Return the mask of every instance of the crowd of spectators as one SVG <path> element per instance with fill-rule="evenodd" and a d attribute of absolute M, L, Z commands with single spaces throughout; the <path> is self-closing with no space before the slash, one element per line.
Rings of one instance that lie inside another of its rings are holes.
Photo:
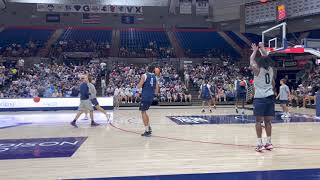
<path fill-rule="evenodd" d="M 96 53 L 98 57 L 108 57 L 110 53 L 110 49 L 111 47 L 109 43 L 110 42 L 96 42 L 92 40 L 81 41 L 65 40 L 61 40 L 51 47 L 50 51 L 50 55 L 57 57 L 63 52 L 92 52 Z"/>
<path fill-rule="evenodd" d="M 235 96 L 235 80 L 240 77 L 244 77 L 248 82 L 252 77 L 250 70 L 246 67 L 240 68 L 233 64 L 224 63 L 218 64 L 213 64 L 203 63 L 205 64 L 191 65 L 184 65 L 184 71 L 185 81 L 190 82 L 192 86 L 200 88 L 204 80 L 208 80 L 211 86 L 213 86 L 215 90 L 214 94 L 216 95 L 216 98 L 219 102 L 224 101 L 234 100 Z"/>
<path fill-rule="evenodd" d="M 109 96 L 114 95 L 119 102 L 131 103 L 135 103 L 139 102 L 141 90 L 136 87 L 140 79 L 141 75 L 145 73 L 146 66 L 139 66 L 119 64 L 113 64 L 112 71 L 109 76 L 109 85 L 106 86 L 104 95 L 105 94 Z M 161 75 L 159 78 L 160 94 L 159 100 L 162 102 L 182 102 L 191 101 L 191 95 L 188 90 L 184 83 L 182 82 L 181 78 L 178 74 L 176 69 L 167 64 L 161 67 L 162 71 Z M 105 84 L 104 80 L 102 80 L 101 84 Z"/>
<path fill-rule="evenodd" d="M 93 77 L 97 77 L 100 69 L 99 65 L 93 64 L 86 66 L 80 66 L 51 64 L 40 64 L 36 64 L 31 68 L 18 72 L 18 70 L 14 71 L 14 68 L 2 70 L 0 71 L 11 75 L 4 86 L 1 93 L 4 98 L 28 98 L 37 96 L 42 97 L 78 97 L 79 93 L 80 75 L 90 73 Z"/>
<path fill-rule="evenodd" d="M 174 57 L 174 55 L 173 48 L 169 47 L 160 47 L 158 46 L 156 41 L 150 41 L 147 47 L 137 46 L 136 46 L 133 48 L 121 47 L 119 50 L 119 56 L 122 57 L 133 57 L 140 58 L 145 57 L 150 58 L 154 57 L 159 58 L 167 58 Z"/>
<path fill-rule="evenodd" d="M 320 87 L 320 66 L 316 66 L 306 71 L 304 75 L 300 81 L 298 86 L 296 89 L 295 87 L 291 87 L 291 104 L 292 106 L 303 107 L 307 107 L 307 105 L 315 105 L 316 103 L 316 98 L 315 96 Z"/>
<path fill-rule="evenodd" d="M 29 41 L 29 42 L 25 44 L 13 43 L 7 46 L 0 47 L 0 55 L 6 57 L 28 57 L 35 56 L 37 53 L 41 45 L 37 42 Z"/>

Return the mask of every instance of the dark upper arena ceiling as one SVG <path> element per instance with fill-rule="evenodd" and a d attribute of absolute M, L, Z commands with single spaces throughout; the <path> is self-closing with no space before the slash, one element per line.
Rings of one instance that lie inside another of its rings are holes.
<path fill-rule="evenodd" d="M 59 4 L 93 4 L 112 5 L 120 5 L 139 6 L 168 6 L 168 0 L 7 0 L 7 2 L 26 3 L 40 3 Z"/>

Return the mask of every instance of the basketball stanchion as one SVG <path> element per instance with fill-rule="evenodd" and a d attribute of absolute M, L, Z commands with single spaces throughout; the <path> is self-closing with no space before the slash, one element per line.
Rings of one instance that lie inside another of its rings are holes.
<path fill-rule="evenodd" d="M 318 90 L 318 92 L 316 94 L 316 116 L 319 117 L 320 117 L 320 90 Z"/>

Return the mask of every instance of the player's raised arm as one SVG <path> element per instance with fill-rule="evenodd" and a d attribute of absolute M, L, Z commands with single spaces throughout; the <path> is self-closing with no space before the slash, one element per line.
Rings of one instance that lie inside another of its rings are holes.
<path fill-rule="evenodd" d="M 255 59 L 256 57 L 257 52 L 259 48 L 260 47 L 256 46 L 257 45 L 253 43 L 251 46 L 253 52 L 252 53 L 250 57 L 250 67 L 256 76 L 257 75 L 259 74 L 259 68 L 257 64 Z"/>
<path fill-rule="evenodd" d="M 263 43 L 261 41 L 258 46 L 259 47 L 259 51 L 262 56 L 268 56 L 268 53 L 265 48 Z"/>

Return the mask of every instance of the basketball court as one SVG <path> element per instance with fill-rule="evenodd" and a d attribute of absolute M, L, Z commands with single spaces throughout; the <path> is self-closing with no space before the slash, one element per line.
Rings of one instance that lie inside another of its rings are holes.
<path fill-rule="evenodd" d="M 259 153 L 255 151 L 256 144 L 255 119 L 252 105 L 248 105 L 244 115 L 235 113 L 234 105 L 219 105 L 211 112 L 201 113 L 201 106 L 172 106 L 168 107 L 154 106 L 148 111 L 153 132 L 152 137 L 141 137 L 144 127 L 138 107 L 122 107 L 116 110 L 108 110 L 109 119 L 99 112 L 94 112 L 95 121 L 101 125 L 97 127 L 90 127 L 90 120 L 81 119 L 77 121 L 78 129 L 70 125 L 77 111 L 55 111 L 51 108 L 56 102 L 47 103 L 48 107 L 47 111 L 17 111 L 8 108 L 6 112 L 0 112 L 0 179 L 7 180 L 61 180 L 74 179 L 153 180 L 200 180 L 204 179 L 233 180 L 320 180 L 320 118 L 318 114 L 320 105 L 318 100 L 317 109 L 295 108 L 289 107 L 291 118 L 281 118 L 281 107 L 276 104 L 276 114 L 272 124 L 272 142 L 275 148 L 270 151 L 265 150 Z M 286 39 L 287 31 L 287 23 L 281 23 L 262 32 L 261 37 L 269 54 L 310 54 L 320 58 L 320 39 L 305 39 L 299 44 L 289 44 Z M 113 107 L 112 96 L 107 103 L 107 98 L 101 97 L 109 107 Z M 22 108 L 26 108 L 20 103 L 25 99 L 15 99 Z M 67 108 L 70 98 L 61 103 Z M 33 103 L 36 109 L 42 103 L 39 98 L 39 104 Z M 78 104 L 79 98 L 73 98 L 78 100 L 72 104 Z M 11 106 L 5 104 L 3 99 L 2 106 Z M 266 137 L 265 130 L 262 138 Z"/>
<path fill-rule="evenodd" d="M 241 171 L 239 177 L 256 177 L 261 176 L 258 171 L 285 170 L 318 168 L 320 164 L 320 142 L 316 137 L 320 137 L 319 126 L 320 119 L 315 118 L 315 110 L 301 109 L 291 109 L 292 115 L 291 120 L 282 120 L 277 113 L 273 126 L 273 142 L 275 146 L 274 150 L 258 153 L 254 150 L 256 138 L 255 139 L 254 123 L 251 109 L 247 110 L 244 116 L 235 114 L 233 106 L 218 107 L 213 113 L 202 114 L 199 107 L 190 107 L 154 108 L 150 109 L 151 123 L 154 133 L 152 137 L 148 138 L 139 136 L 143 129 L 139 111 L 135 108 L 129 108 L 112 111 L 110 124 L 102 114 L 96 113 L 94 118 L 103 125 L 95 128 L 89 127 L 89 120 L 80 120 L 78 129 L 68 124 L 76 113 L 72 111 L 50 112 L 33 112 L 1 113 L 2 126 L 0 133 L 1 139 L 14 139 L 18 141 L 7 142 L 1 142 L 1 156 L 0 173 L 1 179 L 70 179 L 93 178 L 121 177 L 148 176 L 157 175 L 159 179 L 176 178 L 192 179 L 193 176 L 185 174 L 199 174 L 200 178 L 203 173 L 227 173 L 223 174 L 204 174 L 210 178 L 220 177 L 228 180 L 228 174 Z M 313 179 L 318 179 L 320 170 L 309 170 L 313 173 L 299 174 L 300 178 L 307 177 Z M 284 173 L 277 172 L 280 177 L 294 177 L 296 171 Z M 269 179 L 279 179 L 276 175 Z M 162 177 L 159 175 L 176 175 Z"/>

